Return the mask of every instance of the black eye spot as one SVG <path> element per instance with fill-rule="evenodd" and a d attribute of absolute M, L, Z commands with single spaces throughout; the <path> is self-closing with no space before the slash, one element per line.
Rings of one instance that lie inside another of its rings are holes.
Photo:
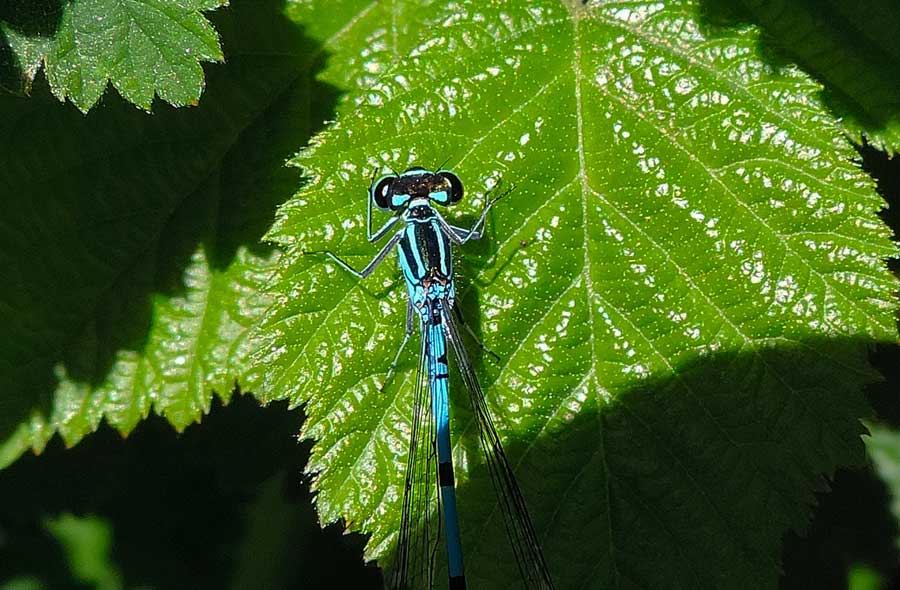
<path fill-rule="evenodd" d="M 449 204 L 453 204 L 458 202 L 462 199 L 464 192 L 463 185 L 459 178 L 451 172 L 447 171 L 439 171 L 437 174 L 446 180 L 450 184 L 449 197 Z"/>
<path fill-rule="evenodd" d="M 385 210 L 391 209 L 391 198 L 392 186 L 398 177 L 392 175 L 381 178 L 370 187 L 370 194 L 375 203 L 380 209 Z"/>

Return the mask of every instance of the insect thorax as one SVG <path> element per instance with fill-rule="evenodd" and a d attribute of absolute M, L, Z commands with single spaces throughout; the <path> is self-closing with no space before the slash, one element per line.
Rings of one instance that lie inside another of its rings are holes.
<path fill-rule="evenodd" d="M 426 303 L 430 301 L 441 301 L 446 299 L 452 302 L 455 295 L 453 281 L 452 250 L 450 241 L 441 229 L 439 222 L 436 217 L 430 219 L 408 218 L 405 232 L 399 244 L 400 263 L 411 300 L 416 308 L 422 310 L 427 307 Z"/>

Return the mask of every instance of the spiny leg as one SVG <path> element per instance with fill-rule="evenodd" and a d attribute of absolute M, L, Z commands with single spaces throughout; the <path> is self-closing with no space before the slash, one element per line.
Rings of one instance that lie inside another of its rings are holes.
<path fill-rule="evenodd" d="M 438 213 L 438 219 L 444 231 L 450 240 L 457 245 L 461 245 L 473 239 L 480 239 L 483 235 L 483 227 L 488 213 L 495 203 L 512 192 L 516 187 L 514 185 L 496 197 L 489 199 L 482 211 L 478 219 L 469 230 L 452 226 Z"/>
<path fill-rule="evenodd" d="M 500 356 L 484 345 L 465 320 L 460 308 L 455 302 L 453 305 L 453 312 L 459 322 L 471 337 L 481 350 L 493 356 L 498 362 L 501 360 Z"/>
<path fill-rule="evenodd" d="M 485 208 L 481 216 L 470 229 L 462 228 L 449 224 L 441 214 L 437 212 L 437 218 L 444 234 L 449 238 L 451 242 L 457 245 L 461 245 L 473 239 L 480 239 L 483 235 L 479 226 L 483 225 L 484 219 L 488 210 L 493 203 L 489 203 Z"/>
<path fill-rule="evenodd" d="M 415 311 L 413 306 L 412 301 L 408 301 L 407 310 L 406 330 L 404 337 L 398 350 L 397 351 L 393 360 L 389 366 L 384 382 L 380 389 L 383 392 L 391 378 L 399 362 L 399 359 L 406 346 L 411 335 L 414 330 Z"/>
<path fill-rule="evenodd" d="M 483 236 L 483 234 L 480 230 L 476 231 L 472 229 L 468 229 L 453 225 L 448 226 L 457 234 L 460 239 L 464 238 L 470 235 L 472 236 L 468 239 L 476 240 L 480 240 Z"/>
<path fill-rule="evenodd" d="M 373 243 L 378 241 L 384 237 L 401 219 L 401 217 L 396 215 L 389 219 L 374 233 L 371 232 L 371 220 L 367 221 L 367 238 L 369 242 Z M 371 216 L 371 205 L 370 203 L 369 208 L 368 216 Z"/>
<path fill-rule="evenodd" d="M 364 269 L 360 271 L 355 269 L 342 259 L 332 252 L 328 250 L 312 251 L 303 251 L 304 255 L 324 254 L 328 256 L 344 269 L 352 274 L 359 279 L 365 278 L 371 274 L 390 253 L 391 250 L 398 244 L 403 234 L 402 230 L 396 233 L 385 245 L 382 249 Z"/>

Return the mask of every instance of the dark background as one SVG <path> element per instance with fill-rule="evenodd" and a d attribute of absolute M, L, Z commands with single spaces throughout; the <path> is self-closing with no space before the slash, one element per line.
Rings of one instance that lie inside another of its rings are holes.
<path fill-rule="evenodd" d="M 782 557 L 784 564 L 783 589 L 827 589 L 850 588 L 850 572 L 861 566 L 878 572 L 883 580 L 881 585 L 870 586 L 861 580 L 856 581 L 852 590 L 885 589 L 900 588 L 900 557 L 897 550 L 898 522 L 889 510 L 890 496 L 885 485 L 870 465 L 865 468 L 839 470 L 835 475 L 830 491 L 819 494 L 819 506 L 807 530 L 786 535 Z M 885 378 L 883 382 L 868 386 L 866 394 L 875 411 L 876 421 L 898 428 L 900 424 L 900 406 L 897 402 L 900 389 L 900 345 L 876 345 L 870 355 L 870 360 Z M 866 146 L 858 146 L 863 166 L 877 181 L 880 194 L 888 201 L 888 208 L 882 212 L 882 217 L 893 230 L 895 236 L 900 235 L 900 158 L 889 158 L 885 153 Z M 894 274 L 900 274 L 900 261 L 895 259 L 888 262 Z"/>

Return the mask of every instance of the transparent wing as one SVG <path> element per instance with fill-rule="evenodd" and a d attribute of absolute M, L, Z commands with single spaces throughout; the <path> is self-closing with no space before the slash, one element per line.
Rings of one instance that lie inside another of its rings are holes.
<path fill-rule="evenodd" d="M 390 587 L 394 590 L 430 590 L 434 585 L 435 563 L 441 543 L 441 514 L 437 490 L 437 461 L 435 443 L 435 429 L 431 408 L 431 401 L 427 372 L 427 344 L 425 331 L 421 331 L 422 343 L 416 374 L 412 415 L 413 419 L 409 445 L 397 555 L 394 562 L 392 579 Z"/>
<path fill-rule="evenodd" d="M 464 346 L 448 300 L 444 300 L 442 306 L 442 319 L 448 339 L 454 352 L 459 370 L 470 395 L 472 409 L 478 428 L 481 445 L 504 518 L 505 527 L 522 577 L 528 589 L 552 590 L 554 586 L 547 567 L 540 544 L 530 517 L 522 494 L 493 422 L 487 403 Z"/>

